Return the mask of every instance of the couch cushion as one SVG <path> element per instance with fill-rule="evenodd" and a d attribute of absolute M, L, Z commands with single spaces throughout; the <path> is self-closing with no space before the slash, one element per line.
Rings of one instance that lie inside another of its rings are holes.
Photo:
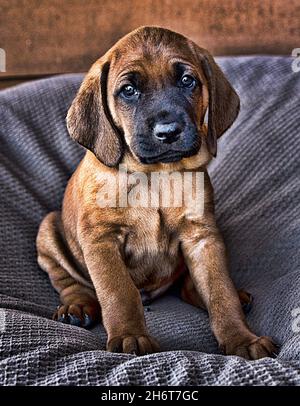
<path fill-rule="evenodd" d="M 170 294 L 154 302 L 146 314 L 147 323 L 152 334 L 156 336 L 165 352 L 141 357 L 104 352 L 106 336 L 102 326 L 97 326 L 91 331 L 61 324 L 50 320 L 53 310 L 59 302 L 58 296 L 51 286 L 47 276 L 36 264 L 35 239 L 40 221 L 45 214 L 60 207 L 64 189 L 68 179 L 85 152 L 68 137 L 65 125 L 66 112 L 82 80 L 82 75 L 64 75 L 19 86 L 0 93 L 0 225 L 0 355 L 0 384 L 255 384 L 267 384 L 300 383 L 300 321 L 298 326 L 296 314 L 300 311 L 299 208 L 300 88 L 300 75 L 292 71 L 291 58 L 277 57 L 238 57 L 218 59 L 220 64 L 241 97 L 241 112 L 235 124 L 220 140 L 218 156 L 210 166 L 210 173 L 215 190 L 217 220 L 225 239 L 230 259 L 230 271 L 237 285 L 250 291 L 254 297 L 253 308 L 248 316 L 248 322 L 257 333 L 271 336 L 283 346 L 277 360 L 267 359 L 251 362 L 235 357 L 225 357 L 219 354 L 216 342 L 211 333 L 206 312 L 196 309 Z"/>

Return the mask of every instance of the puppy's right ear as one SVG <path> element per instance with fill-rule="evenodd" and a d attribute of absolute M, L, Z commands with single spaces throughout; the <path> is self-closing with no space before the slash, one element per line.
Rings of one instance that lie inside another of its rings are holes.
<path fill-rule="evenodd" d="M 109 62 L 102 63 L 98 60 L 92 67 L 83 82 L 76 97 L 73 102 L 67 114 L 67 126 L 71 137 L 80 144 L 94 153 L 97 158 L 104 164 L 111 167 L 116 166 L 122 158 L 123 152 L 123 147 L 120 133 L 114 123 L 108 106 L 107 93 L 107 82 L 109 70 Z"/>

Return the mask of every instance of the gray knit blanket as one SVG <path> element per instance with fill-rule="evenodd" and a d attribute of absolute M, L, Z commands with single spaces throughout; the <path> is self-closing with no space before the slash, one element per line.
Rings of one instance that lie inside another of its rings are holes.
<path fill-rule="evenodd" d="M 278 359 L 267 358 L 256 361 L 247 361 L 238 357 L 221 355 L 211 332 L 206 312 L 190 306 L 171 293 L 155 301 L 145 314 L 149 330 L 160 342 L 163 352 L 140 357 L 132 355 L 114 354 L 105 351 L 106 336 L 102 326 L 97 326 L 90 331 L 52 321 L 51 316 L 59 301 L 58 296 L 51 286 L 47 276 L 36 264 L 35 238 L 40 221 L 45 214 L 60 207 L 64 189 L 68 180 L 84 153 L 82 148 L 69 139 L 65 124 L 66 112 L 82 80 L 82 75 L 65 75 L 33 82 L 0 92 L 0 378 L 0 385 L 235 385 L 289 385 L 300 384 L 300 194 L 300 73 L 293 73 L 291 57 L 251 57 L 219 58 L 220 64 L 241 97 L 241 112 L 235 124 L 220 140 L 218 156 L 210 166 L 210 172 L 216 195 L 216 215 L 229 252 L 231 274 L 237 286 L 250 291 L 254 297 L 253 307 L 247 317 L 250 325 L 257 334 L 270 335 L 282 346 Z"/>

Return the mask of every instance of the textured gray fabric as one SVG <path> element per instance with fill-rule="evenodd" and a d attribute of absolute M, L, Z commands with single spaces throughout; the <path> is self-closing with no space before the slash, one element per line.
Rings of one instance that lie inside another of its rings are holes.
<path fill-rule="evenodd" d="M 257 333 L 271 336 L 283 346 L 277 360 L 267 359 L 251 362 L 235 357 L 225 357 L 217 353 L 218 349 L 210 330 L 206 313 L 190 306 L 170 294 L 156 301 L 146 313 L 147 323 L 152 334 L 156 336 L 165 352 L 141 357 L 108 353 L 104 352 L 105 334 L 102 327 L 98 326 L 90 331 L 57 323 L 50 319 L 54 308 L 60 302 L 46 275 L 36 265 L 35 238 L 40 221 L 48 211 L 59 208 L 66 183 L 83 154 L 83 150 L 68 138 L 64 120 L 67 109 L 82 79 L 82 75 L 67 75 L 34 82 L 0 92 L 0 225 L 0 338 L 0 383 L 8 385 L 21 384 L 29 385 L 170 384 L 197 385 L 260 384 L 267 385 L 300 384 L 300 335 L 292 329 L 293 321 L 292 310 L 300 306 L 299 214 L 300 74 L 292 73 L 290 57 L 241 57 L 237 58 L 221 58 L 219 62 L 241 96 L 242 106 L 238 121 L 219 142 L 219 154 L 210 169 L 216 195 L 216 211 L 219 225 L 224 235 L 229 252 L 231 273 L 237 285 L 250 291 L 254 297 L 253 308 L 248 317 L 249 323 Z"/>

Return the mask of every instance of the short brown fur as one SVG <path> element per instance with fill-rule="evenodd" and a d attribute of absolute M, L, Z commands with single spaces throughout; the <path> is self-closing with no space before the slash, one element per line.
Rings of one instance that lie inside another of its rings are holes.
<path fill-rule="evenodd" d="M 241 306 L 239 296 L 228 274 L 225 245 L 215 222 L 212 188 L 206 168 L 212 156 L 216 155 L 217 140 L 235 120 L 239 107 L 239 98 L 209 53 L 182 36 L 167 30 L 154 27 L 142 27 L 120 40 L 112 49 L 95 63 L 87 75 L 69 111 L 67 121 L 70 135 L 89 150 L 68 183 L 61 212 L 50 213 L 42 222 L 37 239 L 38 263 L 47 272 L 54 287 L 60 294 L 62 304 L 54 315 L 55 319 L 64 320 L 76 317 L 84 327 L 87 315 L 93 322 L 101 319 L 108 335 L 107 350 L 144 354 L 160 350 L 158 344 L 147 332 L 139 289 L 150 292 L 176 279 L 182 256 L 188 268 L 182 297 L 190 303 L 208 310 L 213 331 L 220 346 L 226 354 L 240 355 L 251 360 L 271 355 L 277 350 L 270 338 L 257 336 L 249 330 Z M 131 66 L 140 70 L 142 75 L 153 78 L 152 85 L 163 91 L 168 72 L 170 60 L 187 60 L 203 84 L 202 91 L 196 92 L 193 101 L 193 107 L 198 126 L 201 147 L 197 153 L 173 163 L 144 164 L 139 161 L 131 147 L 133 118 L 113 95 L 120 73 Z M 104 173 L 117 174 L 117 163 L 126 164 L 129 172 L 140 171 L 150 176 L 151 171 L 185 171 L 204 172 L 205 197 L 204 213 L 191 212 L 187 206 L 172 208 L 130 208 L 126 207 L 100 208 L 96 201 L 99 188 L 97 176 Z M 208 128 L 204 123 L 204 115 L 209 109 Z"/>

